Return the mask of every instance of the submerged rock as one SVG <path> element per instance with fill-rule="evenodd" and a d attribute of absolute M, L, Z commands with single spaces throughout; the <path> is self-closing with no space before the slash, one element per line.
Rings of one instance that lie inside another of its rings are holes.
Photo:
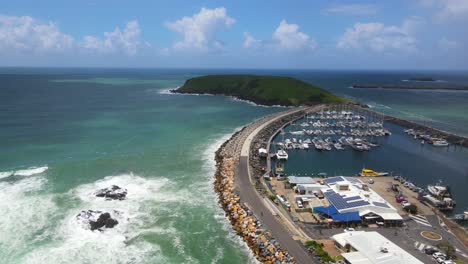
<path fill-rule="evenodd" d="M 112 185 L 111 187 L 105 188 L 97 191 L 95 194 L 98 197 L 105 197 L 107 201 L 108 200 L 123 200 L 125 199 L 127 194 L 127 190 L 120 187 L 116 185 Z"/>
<path fill-rule="evenodd" d="M 101 231 L 103 227 L 108 228 L 112 228 L 119 223 L 118 222 L 118 221 L 112 218 L 111 217 L 110 213 L 97 210 L 88 210 L 86 211 L 82 211 L 77 215 L 77 219 L 84 223 L 87 227 L 89 227 L 91 231 L 93 231 L 97 229 Z"/>

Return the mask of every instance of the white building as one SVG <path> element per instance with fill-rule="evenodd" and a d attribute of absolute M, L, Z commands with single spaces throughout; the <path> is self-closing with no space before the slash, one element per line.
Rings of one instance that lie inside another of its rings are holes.
<path fill-rule="evenodd" d="M 332 237 L 335 242 L 336 247 L 342 251 L 342 255 L 346 262 L 352 264 L 424 264 L 413 256 L 377 232 L 353 231 L 351 232 L 347 232 L 335 235 Z"/>
<path fill-rule="evenodd" d="M 367 222 L 384 221 L 388 223 L 398 223 L 402 221 L 402 217 L 398 213 L 396 208 L 395 208 L 379 195 L 356 177 L 350 177 L 338 176 L 325 179 L 324 180 L 325 185 L 321 190 L 332 207 L 326 208 L 314 208 L 314 212 L 334 212 L 338 219 L 345 219 L 353 213 L 355 217 L 357 212 L 360 218 Z M 339 213 L 344 217 L 338 217 Z"/>

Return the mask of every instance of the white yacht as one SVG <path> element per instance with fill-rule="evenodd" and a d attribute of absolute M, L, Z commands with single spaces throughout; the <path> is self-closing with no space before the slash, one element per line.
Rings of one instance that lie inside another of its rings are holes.
<path fill-rule="evenodd" d="M 337 142 L 337 143 L 334 144 L 334 147 L 338 150 L 344 150 L 344 148 L 341 144 Z"/>
<path fill-rule="evenodd" d="M 442 147 L 448 146 L 450 144 L 445 140 L 437 140 L 433 142 L 433 146 Z"/>
<path fill-rule="evenodd" d="M 288 159 L 288 155 L 286 151 L 282 149 L 281 149 L 279 150 L 278 150 L 276 154 L 277 158 L 277 159 L 282 160 L 286 160 Z"/>

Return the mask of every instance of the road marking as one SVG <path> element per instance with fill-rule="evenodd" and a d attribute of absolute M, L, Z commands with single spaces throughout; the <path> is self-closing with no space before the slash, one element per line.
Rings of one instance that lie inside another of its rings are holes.
<path fill-rule="evenodd" d="M 419 224 L 424 225 L 429 227 L 433 227 L 432 226 L 425 216 L 419 215 L 409 215 L 409 217 L 413 219 L 413 220 Z"/>
<path fill-rule="evenodd" d="M 416 248 L 420 251 L 424 250 L 427 246 L 426 244 L 416 241 L 414 244 L 415 248 Z"/>
<path fill-rule="evenodd" d="M 468 258 L 468 255 L 464 254 L 462 251 L 457 248 L 456 249 L 456 253 L 457 253 L 465 258 Z"/>

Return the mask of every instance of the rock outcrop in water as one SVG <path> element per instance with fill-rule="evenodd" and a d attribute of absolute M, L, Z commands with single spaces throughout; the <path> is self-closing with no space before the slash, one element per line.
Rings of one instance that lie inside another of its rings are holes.
<path fill-rule="evenodd" d="M 123 200 L 125 199 L 127 194 L 127 190 L 120 187 L 116 185 L 112 185 L 111 187 L 105 188 L 97 191 L 95 194 L 98 197 L 105 197 L 107 201 L 108 200 Z"/>
<path fill-rule="evenodd" d="M 89 227 L 90 230 L 92 231 L 96 230 L 103 231 L 102 228 L 112 228 L 119 223 L 118 222 L 118 221 L 112 218 L 111 217 L 110 213 L 97 210 L 88 210 L 86 211 L 82 211 L 77 215 L 77 219 L 82 222 Z"/>

